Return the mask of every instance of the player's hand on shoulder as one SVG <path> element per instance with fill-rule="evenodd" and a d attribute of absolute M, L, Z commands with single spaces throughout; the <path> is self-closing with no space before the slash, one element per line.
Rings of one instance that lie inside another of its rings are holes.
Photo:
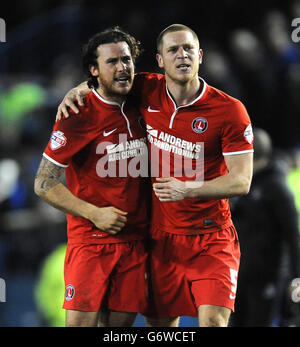
<path fill-rule="evenodd" d="M 68 110 L 69 108 L 72 109 L 75 114 L 79 114 L 79 108 L 76 106 L 84 106 L 84 99 L 86 95 L 90 92 L 89 88 L 76 87 L 67 92 L 67 93 L 62 101 L 58 107 L 58 108 L 56 116 L 56 121 L 60 120 L 64 115 L 67 119 L 70 116 Z"/>
<path fill-rule="evenodd" d="M 90 219 L 97 228 L 113 235 L 119 233 L 125 225 L 127 221 L 127 216 L 126 218 L 127 213 L 112 206 L 108 206 L 110 207 L 98 208 L 94 211 L 92 216 Z"/>

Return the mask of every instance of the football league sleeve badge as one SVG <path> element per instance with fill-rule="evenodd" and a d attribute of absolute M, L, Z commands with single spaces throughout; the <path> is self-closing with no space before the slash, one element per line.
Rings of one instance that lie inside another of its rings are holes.
<path fill-rule="evenodd" d="M 249 144 L 252 144 L 253 142 L 253 133 L 251 124 L 249 124 L 246 128 L 244 132 L 244 136 L 246 140 Z"/>
<path fill-rule="evenodd" d="M 50 146 L 52 150 L 56 150 L 66 145 L 67 140 L 63 132 L 59 131 L 53 131 L 51 135 L 50 144 Z"/>

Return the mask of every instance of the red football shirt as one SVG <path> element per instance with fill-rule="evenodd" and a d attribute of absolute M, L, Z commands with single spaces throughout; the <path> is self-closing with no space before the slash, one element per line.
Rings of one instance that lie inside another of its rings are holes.
<path fill-rule="evenodd" d="M 135 90 L 139 99 L 140 109 L 146 123 L 148 141 L 151 146 L 151 172 L 154 182 L 156 177 L 164 177 L 173 176 L 184 181 L 189 180 L 202 179 L 206 181 L 223 175 L 228 172 L 223 156 L 253 152 L 253 137 L 250 119 L 244 106 L 240 101 L 215 88 L 211 87 L 202 79 L 203 89 L 200 95 L 192 102 L 183 106 L 177 106 L 167 88 L 164 75 L 152 73 L 141 73 L 136 76 Z M 172 233 L 185 234 L 205 233 L 229 227 L 232 223 L 228 199 L 212 200 L 206 201 L 198 199 L 186 199 L 176 202 L 160 202 L 153 193 L 153 226 L 158 227 L 162 230 Z"/>
<path fill-rule="evenodd" d="M 81 108 L 79 114 L 56 122 L 51 137 L 43 155 L 57 165 L 66 168 L 66 179 L 68 189 L 77 197 L 99 207 L 113 206 L 124 211 L 128 212 L 126 226 L 116 235 L 111 235 L 97 228 L 87 219 L 67 214 L 68 230 L 68 243 L 109 243 L 122 242 L 144 238 L 148 230 L 151 204 L 151 183 L 148 177 L 148 172 L 142 171 L 148 164 L 146 134 L 138 110 L 127 101 L 121 105 L 104 100 L 94 89 L 86 98 L 85 106 Z"/>

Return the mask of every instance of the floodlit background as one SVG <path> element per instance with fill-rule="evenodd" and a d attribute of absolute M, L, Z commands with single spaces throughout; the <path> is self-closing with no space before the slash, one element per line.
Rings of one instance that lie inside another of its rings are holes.
<path fill-rule="evenodd" d="M 251 1 L 245 2 L 236 0 L 214 1 L 162 1 L 154 0 L 141 2 L 91 1 L 86 0 L 52 1 L 27 0 L 13 3 L 14 7 L 0 5 L 0 17 L 6 21 L 6 42 L 0 42 L 0 276 L 1 280 L 0 311 L 0 326 L 58 326 L 64 324 L 64 313 L 61 307 L 64 293 L 63 284 L 62 264 L 66 240 L 66 226 L 64 214 L 48 205 L 33 194 L 33 180 L 55 119 L 56 109 L 66 92 L 84 79 L 81 69 L 81 47 L 92 34 L 117 24 L 140 40 L 145 51 L 137 65 L 137 71 L 159 72 L 155 58 L 155 40 L 160 31 L 172 23 L 181 23 L 190 26 L 198 35 L 204 54 L 200 75 L 210 84 L 241 100 L 245 105 L 254 125 L 265 129 L 269 134 L 287 172 L 297 169 L 300 145 L 300 43 L 292 41 L 292 19 L 300 17 L 300 1 Z M 299 325 L 299 314 L 297 309 L 287 311 L 277 304 L 277 311 L 271 325 Z M 291 187 L 299 207 L 299 181 L 295 180 Z M 197 320 L 185 317 L 181 321 L 181 326 L 196 326 Z M 288 278 L 289 264 L 282 265 L 284 274 Z M 143 318 L 139 316 L 135 324 L 139 326 L 144 324 Z"/>

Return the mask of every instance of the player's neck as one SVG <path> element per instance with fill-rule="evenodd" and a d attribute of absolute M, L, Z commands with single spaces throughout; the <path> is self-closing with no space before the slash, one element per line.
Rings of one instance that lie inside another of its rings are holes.
<path fill-rule="evenodd" d="M 126 96 L 125 95 L 117 94 L 109 94 L 105 92 L 102 88 L 96 88 L 97 92 L 102 98 L 108 102 L 111 102 L 116 103 L 120 105 L 126 100 Z"/>
<path fill-rule="evenodd" d="M 203 83 L 199 80 L 198 76 L 194 79 L 191 81 L 185 83 L 181 83 L 173 80 L 169 78 L 166 76 L 167 87 L 173 98 L 176 103 L 177 106 L 185 105 L 190 103 L 196 99 L 200 94 L 203 88 Z"/>

